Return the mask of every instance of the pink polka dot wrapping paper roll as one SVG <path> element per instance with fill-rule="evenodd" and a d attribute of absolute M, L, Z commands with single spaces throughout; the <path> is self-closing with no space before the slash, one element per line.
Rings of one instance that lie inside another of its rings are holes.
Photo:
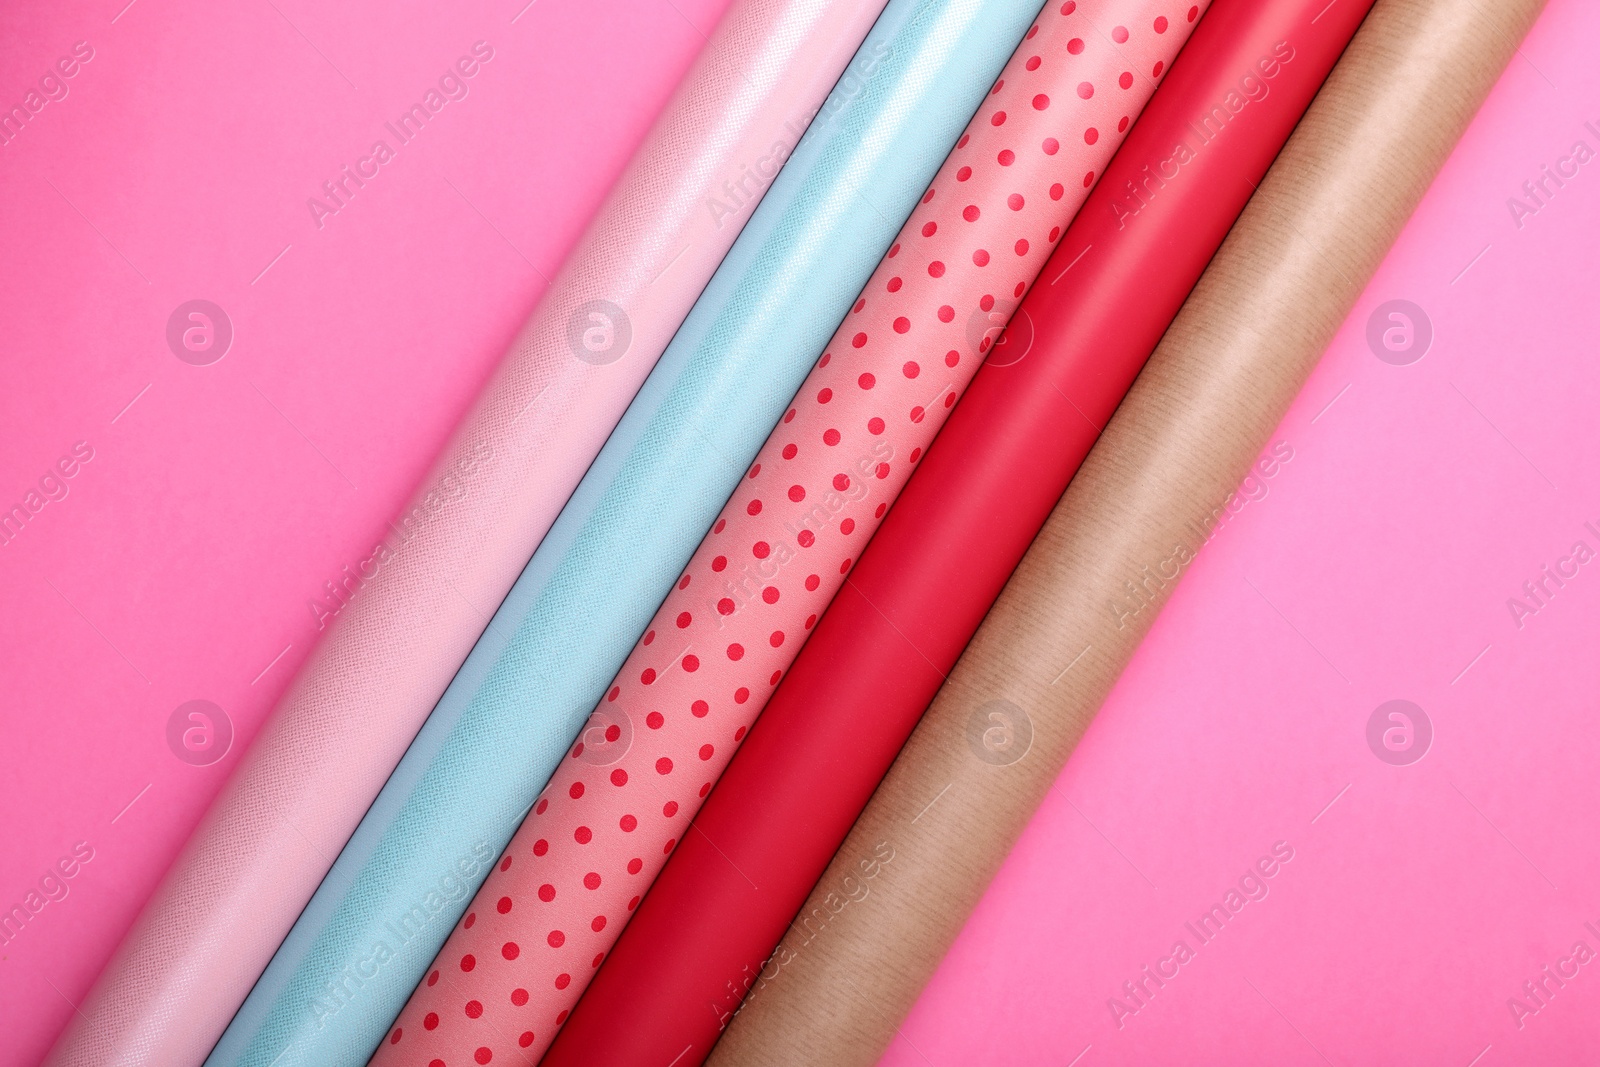
<path fill-rule="evenodd" d="M 1027 35 L 688 566 L 373 1059 L 375 1066 L 490 1063 L 503 1054 L 531 1063 L 546 1049 L 654 878 L 981 362 L 1206 5 L 1156 0 L 1085 0 L 1050 4 Z"/>

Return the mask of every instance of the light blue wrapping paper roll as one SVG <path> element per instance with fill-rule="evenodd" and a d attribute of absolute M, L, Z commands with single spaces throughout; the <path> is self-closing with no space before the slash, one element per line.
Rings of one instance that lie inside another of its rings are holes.
<path fill-rule="evenodd" d="M 358 1067 L 369 1058 L 675 581 L 1040 9 L 1040 0 L 892 0 L 514 587 L 211 1055 L 207 1067 Z M 749 210 L 726 198 L 721 209 Z"/>

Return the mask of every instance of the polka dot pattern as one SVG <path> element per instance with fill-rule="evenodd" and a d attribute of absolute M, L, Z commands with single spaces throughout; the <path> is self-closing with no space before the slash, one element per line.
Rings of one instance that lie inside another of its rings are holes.
<path fill-rule="evenodd" d="M 505 852 L 514 864 L 494 870 L 441 952 L 451 981 L 419 986 L 372 1065 L 390 1067 L 430 1062 L 534 1062 L 542 1055 L 836 592 L 979 366 L 1003 340 L 1003 329 L 1094 182 L 1121 141 L 1121 118 L 1139 113 L 1156 83 L 1121 75 L 1172 61 L 1192 24 L 1173 0 L 1087 0 L 1048 7 L 1011 60 L 708 534 L 602 700 L 583 737 L 631 738 L 620 752 L 574 744 Z"/>

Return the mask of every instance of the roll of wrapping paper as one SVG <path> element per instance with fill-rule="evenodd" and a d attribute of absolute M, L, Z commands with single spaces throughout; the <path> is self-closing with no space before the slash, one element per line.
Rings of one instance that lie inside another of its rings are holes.
<path fill-rule="evenodd" d="M 207 1062 L 304 1067 L 362 1062 L 372 1053 L 624 660 L 713 522 L 1031 21 L 1036 0 L 894 0 L 885 11 L 501 608 Z M 524 1027 L 498 1047 L 513 1053 Z M 501 1025 L 512 1005 L 494 1005 Z"/>
<path fill-rule="evenodd" d="M 541 1055 L 744 735 L 928 445 L 1004 322 L 997 299 L 1015 300 L 1025 291 L 1201 13 L 1189 0 L 1086 0 L 1046 10 L 1012 58 L 774 431 L 644 634 L 508 849 L 509 868 L 491 874 L 434 965 L 446 979 L 419 988 L 396 1024 L 402 1040 L 381 1050 L 374 1063 L 467 1062 L 504 1026 L 468 1004 L 492 1006 L 534 1032 L 524 1055 Z M 585 1063 L 629 1059 L 579 1051 Z M 505 944 L 538 947 L 505 959 Z"/>
<path fill-rule="evenodd" d="M 1541 0 L 1518 0 L 1486 8 L 1471 0 L 1379 0 L 1027 554 L 801 913 L 825 925 L 806 945 L 798 931 L 784 940 L 780 972 L 737 1017 L 712 1056 L 714 1064 L 871 1063 L 880 1054 L 1117 677 L 1299 388 L 1539 10 Z M 870 891 L 836 909 L 828 902 L 865 854 L 875 859 Z"/>
<path fill-rule="evenodd" d="M 947 673 L 1358 25 L 1371 1 L 1216 0 L 1055 252 L 1009 330 L 956 409 L 763 714 L 634 917 L 548 1056 L 552 1064 L 670 1057 L 689 1047 L 699 1059 L 750 990 L 781 973 L 774 948 Z M 868 850 L 839 899 L 870 891 L 879 859 Z"/>
<path fill-rule="evenodd" d="M 47 1060 L 54 1066 L 196 1064 L 203 1059 L 310 896 L 516 578 L 737 235 L 750 211 L 708 209 L 730 180 L 753 199 L 765 178 L 748 183 L 741 168 L 786 157 L 883 6 L 882 0 L 739 0 L 728 12 L 413 501 L 374 551 L 377 574 L 347 576 L 342 592 L 349 601 L 199 825 Z"/>

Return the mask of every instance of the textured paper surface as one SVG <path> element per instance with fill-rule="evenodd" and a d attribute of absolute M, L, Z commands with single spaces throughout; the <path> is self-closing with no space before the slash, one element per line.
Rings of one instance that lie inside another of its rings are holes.
<path fill-rule="evenodd" d="M 1222 0 L 1208 12 L 1017 313 L 995 356 L 981 370 L 696 820 L 559 1039 L 555 1056 L 583 1035 L 582 1049 L 622 1059 L 674 1056 L 686 1048 L 706 1049 L 742 1001 L 782 975 L 773 950 L 1077 468 L 1364 16 L 1367 4 L 1327 6 L 1317 0 Z M 835 888 L 839 902 L 869 894 L 882 859 L 872 852 L 856 857 L 858 872 Z M 825 922 L 814 915 L 799 922 L 800 938 L 825 936 Z M 609 1025 L 625 1011 L 628 1027 Z"/>
<path fill-rule="evenodd" d="M 6 254 L 0 266 L 8 306 L 0 336 L 0 513 L 0 669 L 6 762 L 0 778 L 0 909 L 13 917 L 0 931 L 0 1065 L 37 1065 L 309 652 L 340 603 L 331 590 L 361 568 L 416 489 L 710 33 L 728 0 L 542 0 L 522 14 L 523 2 L 241 5 L 122 2 L 8 5 L 0 19 L 0 186 Z M 331 203 L 322 185 L 361 162 L 381 138 L 395 153 L 335 215 L 314 217 L 307 202 Z M 386 128 L 432 90 L 443 107 L 403 146 Z M 195 297 L 218 306 L 211 336 L 167 332 Z M 202 699 L 209 732 L 181 710 Z"/>
<path fill-rule="evenodd" d="M 1084 13 L 1049 11 L 1029 30 L 821 357 L 616 678 L 592 719 L 509 846 L 510 869 L 491 874 L 436 962 L 452 978 L 419 989 L 396 1026 L 403 1038 L 379 1060 L 437 1056 L 446 1062 L 472 1057 L 494 1025 L 463 1010 L 465 1005 L 515 1006 L 534 1034 L 525 1055 L 541 1055 L 701 803 L 975 371 L 1014 302 L 1029 285 L 1155 84 L 1142 74 L 1168 66 L 1193 24 L 1178 5 L 1135 0 Z M 1136 27 L 1119 45 L 1096 31 L 1100 21 Z M 580 1046 L 580 1060 L 628 1058 Z M 548 945 L 505 959 L 503 945 L 536 946 Z M 471 956 L 470 973 L 456 965 Z"/>
<path fill-rule="evenodd" d="M 49 1063 L 197 1063 L 204 1057 L 430 711 L 730 245 L 743 217 L 726 219 L 708 210 L 705 196 L 746 161 L 766 155 L 817 107 L 853 51 L 849 28 L 871 19 L 869 3 L 818 0 L 751 0 L 731 10 L 519 335 L 484 393 L 362 574 L 349 579 L 352 604 L 338 616 L 225 786 L 59 1041 Z"/>
<path fill-rule="evenodd" d="M 439 706 L 411 747 L 208 1061 L 291 1066 L 358 1061 L 370 1055 L 593 708 L 792 398 L 1031 20 L 1034 7 L 1008 0 L 962 6 L 902 3 L 880 19 L 578 488 Z"/>
<path fill-rule="evenodd" d="M 1552 0 L 1270 440 L 1294 451 L 1275 476 L 1246 482 L 1233 514 L 1176 591 L 908 1019 L 885 1064 L 1066 1064 L 1266 1063 L 1582 1064 L 1600 1041 L 1600 991 L 1581 949 L 1599 949 L 1595 850 L 1586 844 L 1596 819 L 1597 594 L 1592 578 L 1600 484 L 1588 457 L 1600 381 L 1590 353 L 1600 195 L 1590 172 L 1600 141 L 1600 72 L 1591 61 L 1600 10 L 1576 0 Z M 1255 864 L 1281 841 L 1294 858 L 1264 879 Z M 1412 702 L 1408 723 L 1378 711 L 1395 699 Z"/>
<path fill-rule="evenodd" d="M 1534 1 L 1485 11 L 1464 0 L 1380 0 L 1206 273 L 845 843 L 841 860 L 886 841 L 894 851 L 868 898 L 832 915 L 826 937 L 814 940 L 736 1019 L 712 1056 L 722 1063 L 871 1063 L 881 1054 L 1115 680 L 1313 366 L 1542 6 Z M 850 872 L 829 868 L 821 887 Z"/>

